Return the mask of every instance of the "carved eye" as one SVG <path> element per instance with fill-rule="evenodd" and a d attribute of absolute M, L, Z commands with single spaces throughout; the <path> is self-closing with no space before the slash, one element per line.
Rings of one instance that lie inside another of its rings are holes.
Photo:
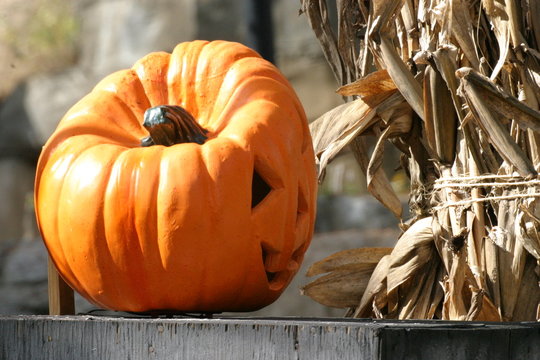
<path fill-rule="evenodd" d="M 269 195 L 272 190 L 270 186 L 261 176 L 255 167 L 253 171 L 252 182 L 252 198 L 251 209 L 255 208 L 259 204 Z"/>

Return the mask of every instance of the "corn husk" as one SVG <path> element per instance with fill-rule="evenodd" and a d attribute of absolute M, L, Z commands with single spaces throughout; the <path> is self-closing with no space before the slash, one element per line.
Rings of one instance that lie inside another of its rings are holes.
<path fill-rule="evenodd" d="M 540 111 L 540 0 L 518 2 L 511 0 L 474 2 L 463 0 L 406 1 L 383 0 L 363 2 L 341 0 L 336 2 L 337 33 L 330 24 L 328 4 L 325 0 L 302 0 L 302 9 L 319 41 L 336 79 L 338 91 L 347 102 L 313 121 L 311 127 L 320 179 L 324 178 L 326 166 L 344 149 L 352 151 L 366 177 L 369 192 L 399 219 L 403 232 L 392 250 L 351 249 L 328 257 L 314 264 L 307 275 L 319 277 L 303 288 L 304 294 L 328 306 L 347 308 L 349 316 L 378 318 L 507 321 L 538 320 L 540 315 L 539 263 L 540 259 Z M 386 146 L 394 146 L 401 151 L 401 163 L 410 180 L 409 199 L 411 219 L 404 219 L 400 201 L 382 168 Z"/>

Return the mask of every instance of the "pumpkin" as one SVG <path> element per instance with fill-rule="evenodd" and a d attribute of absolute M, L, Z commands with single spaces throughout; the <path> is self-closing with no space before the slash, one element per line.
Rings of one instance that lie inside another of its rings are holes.
<path fill-rule="evenodd" d="M 316 171 L 311 139 L 304 111 L 292 87 L 278 70 L 252 50 L 238 43 L 194 41 L 178 44 L 172 53 L 158 52 L 142 57 L 132 68 L 109 75 L 68 111 L 44 146 L 38 162 L 35 186 L 35 205 L 39 228 L 51 258 L 60 274 L 70 286 L 95 305 L 108 309 L 139 312 L 163 310 L 209 312 L 254 310 L 270 304 L 280 295 L 298 270 L 313 233 L 316 201 Z"/>

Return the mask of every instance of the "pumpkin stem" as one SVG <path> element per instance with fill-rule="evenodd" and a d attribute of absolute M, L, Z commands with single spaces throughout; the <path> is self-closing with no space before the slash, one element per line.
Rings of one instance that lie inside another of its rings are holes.
<path fill-rule="evenodd" d="M 175 144 L 191 142 L 199 144 L 203 144 L 207 138 L 206 134 L 208 131 L 199 125 L 191 114 L 180 106 L 164 105 L 148 108 L 145 112 L 143 125 L 151 135 L 141 140 L 141 146 L 146 147 L 146 146 L 159 145 L 170 146 Z"/>

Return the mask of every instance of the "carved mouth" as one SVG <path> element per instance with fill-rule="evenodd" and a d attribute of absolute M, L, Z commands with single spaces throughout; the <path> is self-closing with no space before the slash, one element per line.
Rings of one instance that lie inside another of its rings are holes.
<path fill-rule="evenodd" d="M 262 260 L 265 270 L 265 272 L 268 283 L 270 289 L 278 291 L 282 289 L 286 284 L 290 273 L 289 269 L 282 270 L 278 271 L 270 271 L 269 267 L 272 262 L 272 257 L 277 256 L 277 253 L 273 252 L 267 248 L 264 244 L 261 244 Z"/>
<path fill-rule="evenodd" d="M 268 284 L 270 289 L 277 291 L 282 290 L 287 284 L 290 279 L 291 275 L 297 272 L 300 266 L 305 251 L 308 244 L 305 238 L 305 230 L 309 222 L 309 208 L 308 199 L 303 186 L 299 183 L 297 195 L 296 216 L 296 231 L 295 246 L 288 262 L 284 268 L 280 263 L 282 253 L 268 244 L 261 243 L 261 251 L 262 261 Z M 251 192 L 252 197 L 251 206 L 252 210 L 257 207 L 264 206 L 264 202 L 271 194 L 275 190 L 263 176 L 255 165 L 253 169 Z"/>
<path fill-rule="evenodd" d="M 278 254 L 267 249 L 267 247 L 263 244 L 261 244 L 262 261 L 265 269 L 265 273 L 270 289 L 278 291 L 282 289 L 286 284 L 289 279 L 291 273 L 295 273 L 300 266 L 301 260 L 304 253 L 304 246 L 302 246 L 295 251 L 292 254 L 286 269 L 277 271 L 270 271 L 270 264 L 273 264 L 272 257 L 274 257 Z"/>

